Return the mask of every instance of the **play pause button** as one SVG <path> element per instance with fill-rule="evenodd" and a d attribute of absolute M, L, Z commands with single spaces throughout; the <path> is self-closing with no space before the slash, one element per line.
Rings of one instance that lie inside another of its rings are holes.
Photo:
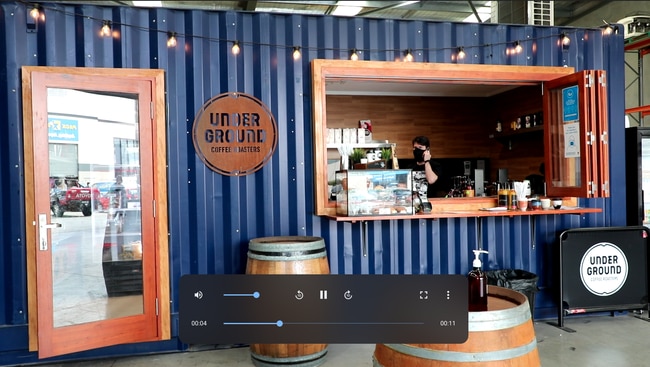
<path fill-rule="evenodd" d="M 323 300 L 327 299 L 328 295 L 327 297 L 327 293 L 328 291 L 326 290 L 320 290 L 320 299 Z"/>

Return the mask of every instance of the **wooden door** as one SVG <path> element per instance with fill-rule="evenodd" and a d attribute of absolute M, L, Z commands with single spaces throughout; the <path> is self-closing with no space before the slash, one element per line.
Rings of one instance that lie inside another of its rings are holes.
<path fill-rule="evenodd" d="M 30 349 L 39 351 L 39 357 L 43 358 L 112 345 L 165 339 L 169 337 L 167 245 L 165 182 L 164 104 L 162 70 L 149 70 L 25 67 L 23 71 L 25 162 L 26 222 L 34 224 L 27 229 L 29 294 L 36 296 L 29 299 Z"/>

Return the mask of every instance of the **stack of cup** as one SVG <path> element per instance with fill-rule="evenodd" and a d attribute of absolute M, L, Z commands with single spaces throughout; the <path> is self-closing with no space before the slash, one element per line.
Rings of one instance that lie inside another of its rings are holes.
<path fill-rule="evenodd" d="M 526 189 L 526 183 L 524 182 L 514 182 L 514 188 L 516 193 L 517 201 L 517 205 L 518 209 L 523 211 L 527 210 L 528 206 L 528 200 L 526 194 L 527 194 Z"/>
<path fill-rule="evenodd" d="M 541 200 L 540 198 L 541 204 L 541 208 L 544 210 L 550 209 L 551 207 L 551 200 L 548 198 L 542 198 Z"/>
<path fill-rule="evenodd" d="M 517 207 L 520 209 L 518 210 L 526 211 L 528 206 L 528 199 L 525 197 L 518 197 L 517 200 Z"/>

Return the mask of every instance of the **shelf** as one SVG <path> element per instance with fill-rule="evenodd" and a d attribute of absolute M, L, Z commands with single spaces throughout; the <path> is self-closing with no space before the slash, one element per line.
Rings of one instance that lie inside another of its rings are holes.
<path fill-rule="evenodd" d="M 383 142 L 385 143 L 379 142 L 373 142 L 369 143 L 364 143 L 342 144 L 327 144 L 327 148 L 330 149 L 335 149 L 344 146 L 349 146 L 353 148 L 379 148 L 390 147 L 395 143 Z"/>
<path fill-rule="evenodd" d="M 523 211 L 517 210 L 499 211 L 465 210 L 439 211 L 426 214 L 371 216 L 330 216 L 330 218 L 339 222 L 347 222 L 387 220 L 438 219 L 445 218 L 487 217 L 504 217 L 527 216 L 552 215 L 572 214 L 577 215 L 583 215 L 589 213 L 601 213 L 603 209 L 597 208 L 568 207 L 563 209 L 533 210 Z"/>
<path fill-rule="evenodd" d="M 385 220 L 439 219 L 444 218 L 483 217 L 503 217 L 553 215 L 561 215 L 565 214 L 582 215 L 589 213 L 599 213 L 603 210 L 599 208 L 586 208 L 577 206 L 577 198 L 567 197 L 563 197 L 563 207 L 560 209 L 551 209 L 529 210 L 524 211 L 518 210 L 490 211 L 480 209 L 485 208 L 491 208 L 497 206 L 497 197 L 491 196 L 489 197 L 436 198 L 428 198 L 434 210 L 430 213 L 381 215 L 371 216 L 337 216 L 336 214 L 328 215 L 329 218 L 339 222 L 355 222 Z"/>
<path fill-rule="evenodd" d="M 500 139 L 532 134 L 543 132 L 544 128 L 544 124 L 528 128 L 521 128 L 517 130 L 509 130 L 504 132 L 498 133 L 494 133 L 489 135 L 490 138 Z"/>
<path fill-rule="evenodd" d="M 542 135 L 544 130 L 544 125 L 539 125 L 528 128 L 523 128 L 516 130 L 510 130 L 503 132 L 490 134 L 489 138 L 498 140 L 501 144 L 508 145 L 508 149 L 512 150 L 512 141 L 517 139 L 522 138 L 538 135 Z"/>

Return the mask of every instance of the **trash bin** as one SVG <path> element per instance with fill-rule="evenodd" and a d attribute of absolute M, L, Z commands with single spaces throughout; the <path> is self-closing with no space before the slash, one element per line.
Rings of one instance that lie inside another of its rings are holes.
<path fill-rule="evenodd" d="M 534 319 L 535 295 L 538 290 L 537 284 L 538 280 L 538 276 L 536 274 L 520 269 L 504 269 L 502 270 L 496 270 L 486 271 L 489 286 L 490 285 L 494 285 L 515 290 L 524 294 L 528 299 L 531 315 L 531 319 Z"/>

